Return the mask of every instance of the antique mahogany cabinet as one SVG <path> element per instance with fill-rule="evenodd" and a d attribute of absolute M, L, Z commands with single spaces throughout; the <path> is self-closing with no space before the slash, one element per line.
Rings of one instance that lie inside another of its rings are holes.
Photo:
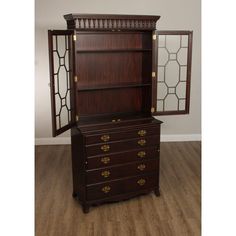
<path fill-rule="evenodd" d="M 119 201 L 152 191 L 159 197 L 160 133 L 161 122 L 152 116 L 162 114 L 184 114 L 189 112 L 190 75 L 191 55 L 191 40 L 192 32 L 186 31 L 156 31 L 156 23 L 160 17 L 156 16 L 77 14 L 69 14 L 64 16 L 67 23 L 67 30 L 48 30 L 49 43 L 50 80 L 52 115 L 53 137 L 71 129 L 73 187 L 73 197 L 81 201 L 84 213 L 88 212 L 91 205 L 112 201 Z M 166 35 L 176 35 L 181 38 L 179 48 L 171 52 L 168 46 Z M 168 82 L 168 76 L 174 76 L 167 70 L 173 64 L 172 60 L 179 63 L 179 78 L 174 82 Z M 177 97 L 176 101 L 169 104 L 177 104 L 175 108 L 168 107 L 168 98 L 173 95 Z M 158 47 L 160 52 L 164 47 L 165 51 L 160 58 L 160 62 L 166 57 L 164 64 L 158 63 Z M 177 61 L 183 53 L 186 58 L 185 65 Z M 158 70 L 165 71 L 160 76 L 160 80 L 156 78 Z M 160 96 L 165 89 L 166 95 L 158 97 L 158 84 L 160 88 Z M 162 36 L 163 43 L 158 46 L 158 39 Z M 186 48 L 187 52 L 178 53 Z M 185 92 L 178 92 L 182 87 Z"/>

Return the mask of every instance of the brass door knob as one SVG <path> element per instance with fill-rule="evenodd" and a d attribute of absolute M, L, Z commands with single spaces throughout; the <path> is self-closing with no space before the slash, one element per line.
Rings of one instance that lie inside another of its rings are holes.
<path fill-rule="evenodd" d="M 141 164 L 139 165 L 138 165 L 137 169 L 140 169 L 138 170 L 143 171 L 146 167 L 146 165 L 145 164 Z"/>
<path fill-rule="evenodd" d="M 109 177 L 110 173 L 110 171 L 104 171 L 100 174 L 105 178 Z"/>
<path fill-rule="evenodd" d="M 101 157 L 101 162 L 105 164 L 108 164 L 110 161 L 110 157 L 103 157 L 102 159 Z"/>
<path fill-rule="evenodd" d="M 137 181 L 137 185 L 138 183 L 141 187 L 142 186 L 146 183 L 146 180 L 144 179 L 140 179 Z"/>
<path fill-rule="evenodd" d="M 108 193 L 111 189 L 111 187 L 110 186 L 106 186 L 102 188 L 102 190 L 104 193 Z"/>
<path fill-rule="evenodd" d="M 144 139 L 142 139 L 138 141 L 138 143 L 140 146 L 144 146 L 146 144 L 146 140 Z"/>
<path fill-rule="evenodd" d="M 146 152 L 144 151 L 140 151 L 137 153 L 138 157 L 142 158 L 146 156 Z"/>
<path fill-rule="evenodd" d="M 147 133 L 147 131 L 145 130 L 139 130 L 138 133 L 138 135 L 142 137 L 146 135 Z"/>
<path fill-rule="evenodd" d="M 101 150 L 105 152 L 109 151 L 110 147 L 109 145 L 102 145 L 101 148 Z"/>
<path fill-rule="evenodd" d="M 108 135 L 102 135 L 101 138 L 101 140 L 105 142 L 110 140 L 110 136 Z"/>

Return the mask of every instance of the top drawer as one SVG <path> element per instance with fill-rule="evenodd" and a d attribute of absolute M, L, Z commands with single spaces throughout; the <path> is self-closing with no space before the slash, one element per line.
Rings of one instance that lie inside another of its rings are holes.
<path fill-rule="evenodd" d="M 109 132 L 109 131 L 105 133 L 93 135 L 85 135 L 85 140 L 87 145 L 92 144 L 101 143 L 105 142 L 116 141 L 124 139 L 127 139 L 145 137 L 151 135 L 159 135 L 160 131 L 160 126 L 158 125 L 155 126 L 141 127 L 129 130 L 125 130 L 118 132 Z"/>

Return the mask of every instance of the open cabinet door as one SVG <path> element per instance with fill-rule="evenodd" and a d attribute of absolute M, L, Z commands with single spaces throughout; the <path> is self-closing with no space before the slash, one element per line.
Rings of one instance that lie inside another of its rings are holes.
<path fill-rule="evenodd" d="M 157 98 L 155 105 L 156 105 L 155 112 L 151 115 L 166 115 L 187 114 L 189 113 L 190 99 L 190 88 L 191 70 L 192 48 L 192 31 L 157 31 L 157 44 L 156 48 L 157 52 L 157 82 L 155 91 L 156 93 L 155 97 Z"/>
<path fill-rule="evenodd" d="M 75 117 L 74 94 L 74 68 L 73 64 L 74 58 L 74 30 L 48 30 L 49 55 L 50 77 L 51 102 L 52 124 L 52 132 L 54 137 L 64 132 L 72 127 L 75 123 Z"/>

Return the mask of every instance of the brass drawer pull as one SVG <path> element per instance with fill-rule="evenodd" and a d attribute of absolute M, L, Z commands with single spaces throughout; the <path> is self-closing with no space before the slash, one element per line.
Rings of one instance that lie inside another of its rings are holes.
<path fill-rule="evenodd" d="M 144 139 L 142 139 L 138 141 L 138 143 L 140 146 L 144 146 L 146 144 L 146 140 Z"/>
<path fill-rule="evenodd" d="M 146 156 L 146 152 L 144 151 L 140 151 L 137 153 L 138 157 L 142 158 Z"/>
<path fill-rule="evenodd" d="M 109 145 L 102 145 L 101 148 L 101 150 L 105 152 L 109 151 L 110 147 Z"/>
<path fill-rule="evenodd" d="M 138 170 L 143 171 L 146 167 L 146 165 L 145 164 L 141 164 L 139 165 L 138 165 L 137 169 L 140 169 Z"/>
<path fill-rule="evenodd" d="M 110 171 L 104 171 L 100 174 L 105 178 L 109 177 L 110 173 Z"/>
<path fill-rule="evenodd" d="M 101 138 L 101 140 L 105 142 L 108 141 L 109 141 L 110 137 L 109 135 L 102 135 Z"/>
<path fill-rule="evenodd" d="M 144 179 L 140 179 L 137 181 L 137 185 L 138 183 L 141 187 L 142 186 L 146 183 L 146 180 Z"/>
<path fill-rule="evenodd" d="M 147 133 L 147 131 L 145 130 L 139 130 L 138 133 L 138 135 L 142 137 L 146 135 Z"/>
<path fill-rule="evenodd" d="M 117 119 L 112 119 L 112 122 L 120 122 L 121 120 L 122 119 L 118 119 L 116 120 Z"/>
<path fill-rule="evenodd" d="M 104 193 L 108 193 L 111 189 L 111 187 L 110 186 L 106 186 L 102 188 L 102 190 Z"/>
<path fill-rule="evenodd" d="M 101 162 L 105 164 L 108 164 L 110 161 L 110 157 L 103 157 L 102 159 L 101 157 Z"/>

